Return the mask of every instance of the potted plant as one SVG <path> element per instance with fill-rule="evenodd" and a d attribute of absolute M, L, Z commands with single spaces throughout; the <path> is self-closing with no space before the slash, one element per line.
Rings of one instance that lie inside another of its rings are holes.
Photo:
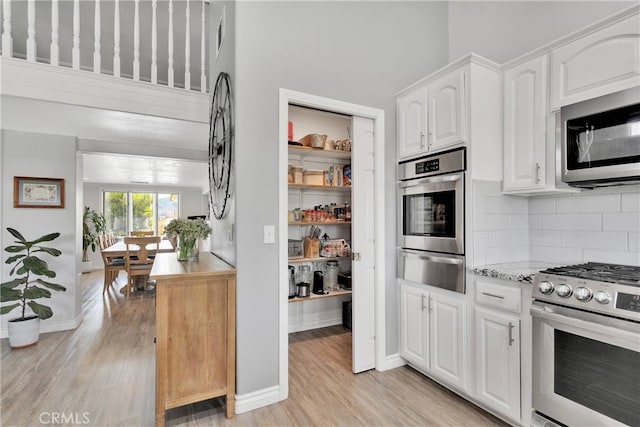
<path fill-rule="evenodd" d="M 179 261 L 194 261 L 198 259 L 199 250 L 198 243 L 200 238 L 207 238 L 211 232 L 211 229 L 204 219 L 182 219 L 173 219 L 165 228 L 165 234 L 170 238 L 176 235 L 177 239 L 177 255 Z"/>
<path fill-rule="evenodd" d="M 67 291 L 64 286 L 43 279 L 56 278 L 56 273 L 50 269 L 46 261 L 35 254 L 41 253 L 56 257 L 61 256 L 61 251 L 57 249 L 40 245 L 40 243 L 52 241 L 61 236 L 58 232 L 47 234 L 31 241 L 27 241 L 20 232 L 12 228 L 6 230 L 16 239 L 13 244 L 3 249 L 12 255 L 6 259 L 4 263 L 12 265 L 9 275 L 16 277 L 9 281 L 0 284 L 0 302 L 15 302 L 0 307 L 0 314 L 4 315 L 19 307 L 21 316 L 8 321 L 9 342 L 11 347 L 18 348 L 29 346 L 36 343 L 39 339 L 40 321 L 50 318 L 53 314 L 50 307 L 34 301 L 41 298 L 51 298 L 51 291 Z M 31 313 L 26 310 L 29 306 Z"/>
<path fill-rule="evenodd" d="M 94 210 L 92 210 L 87 206 L 85 206 L 83 216 L 83 251 L 82 264 L 83 262 L 82 271 L 85 272 L 90 271 L 92 267 L 88 252 L 90 247 L 92 252 L 95 252 L 98 241 L 98 236 L 106 230 L 106 220 L 103 214 Z"/>

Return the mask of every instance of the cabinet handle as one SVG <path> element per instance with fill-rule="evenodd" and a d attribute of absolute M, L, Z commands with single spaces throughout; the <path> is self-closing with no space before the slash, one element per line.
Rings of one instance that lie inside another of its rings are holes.
<path fill-rule="evenodd" d="M 540 183 L 540 167 L 541 167 L 539 163 L 537 162 L 536 161 L 535 168 L 535 180 L 536 184 L 539 183 Z"/>
<path fill-rule="evenodd" d="M 428 143 L 428 148 L 431 148 L 433 138 L 433 134 L 430 130 L 428 133 L 427 145 Z"/>
<path fill-rule="evenodd" d="M 423 293 L 421 296 L 421 310 L 424 311 L 426 309 L 425 304 L 425 296 Z"/>
<path fill-rule="evenodd" d="M 513 346 L 512 345 L 514 341 L 513 334 L 513 330 L 514 326 L 512 322 L 509 322 L 509 346 Z"/>
<path fill-rule="evenodd" d="M 492 294 L 493 293 L 482 292 L 483 295 L 491 297 L 500 299 L 504 299 L 504 296 L 500 295 Z"/>
<path fill-rule="evenodd" d="M 425 147 L 424 138 L 425 140 L 425 134 L 422 130 L 420 133 L 420 147 L 423 148 Z"/>
<path fill-rule="evenodd" d="M 432 312 L 431 303 L 432 299 L 429 295 L 428 300 L 428 312 L 430 313 Z"/>

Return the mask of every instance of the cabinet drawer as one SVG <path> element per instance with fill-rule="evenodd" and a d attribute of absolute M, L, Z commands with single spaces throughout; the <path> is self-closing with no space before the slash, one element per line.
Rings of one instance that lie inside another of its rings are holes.
<path fill-rule="evenodd" d="M 518 285 L 512 287 L 479 280 L 476 280 L 476 301 L 477 303 L 517 313 L 521 313 L 521 291 Z"/>

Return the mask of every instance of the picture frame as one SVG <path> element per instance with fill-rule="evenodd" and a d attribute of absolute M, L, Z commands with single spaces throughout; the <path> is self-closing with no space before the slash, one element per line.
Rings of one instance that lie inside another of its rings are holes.
<path fill-rule="evenodd" d="M 14 179 L 14 208 L 64 208 L 64 179 L 54 178 L 26 177 L 16 177 Z"/>

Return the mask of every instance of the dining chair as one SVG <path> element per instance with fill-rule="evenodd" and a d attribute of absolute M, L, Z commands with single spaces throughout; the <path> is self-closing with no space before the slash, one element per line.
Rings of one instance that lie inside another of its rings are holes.
<path fill-rule="evenodd" d="M 151 237 L 125 237 L 124 242 L 126 249 L 125 264 L 128 277 L 128 281 L 125 292 L 127 298 L 129 297 L 131 288 L 135 283 L 136 277 L 147 276 L 150 274 L 153 264 L 155 254 L 159 248 L 160 236 L 153 236 Z"/>
<path fill-rule="evenodd" d="M 109 256 L 102 251 L 109 246 L 107 235 L 99 235 L 99 244 L 104 266 L 104 274 L 103 295 L 109 287 L 117 278 L 120 270 L 126 271 L 125 262 L 124 258 L 120 257 L 113 257 Z"/>
<path fill-rule="evenodd" d="M 145 237 L 152 236 L 154 235 L 154 231 L 152 230 L 136 230 L 130 232 L 130 236 L 135 237 Z"/>

